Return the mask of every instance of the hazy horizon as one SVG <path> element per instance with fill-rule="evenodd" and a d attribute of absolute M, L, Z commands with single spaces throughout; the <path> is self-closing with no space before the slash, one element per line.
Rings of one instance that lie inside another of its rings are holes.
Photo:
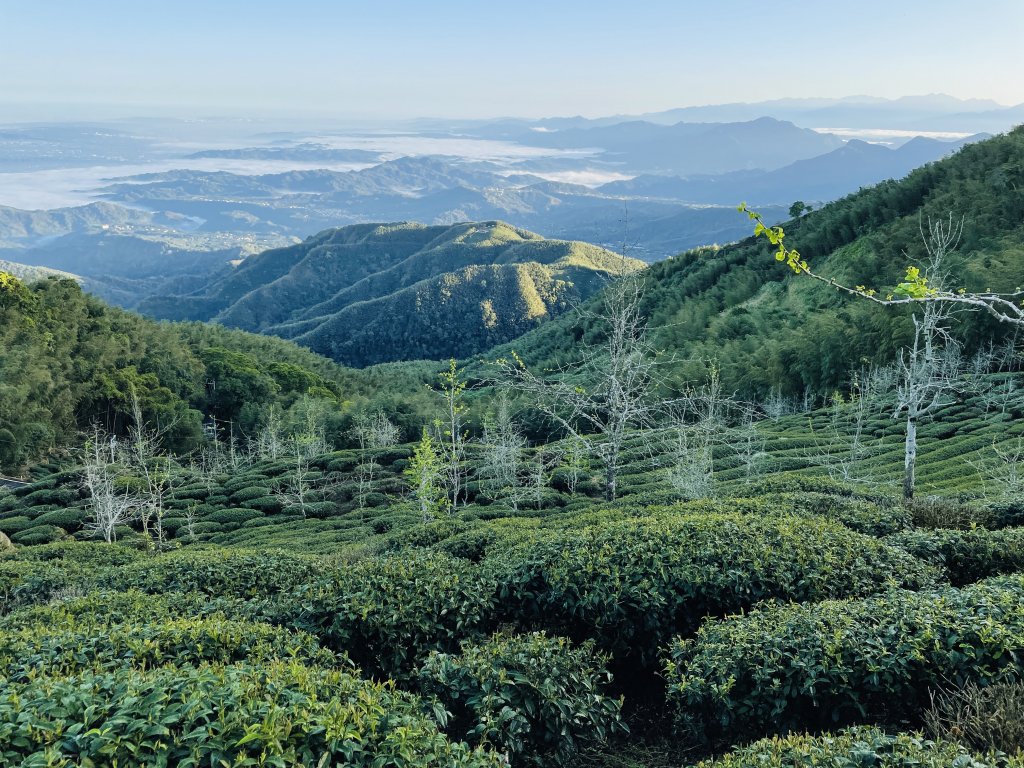
<path fill-rule="evenodd" d="M 862 94 L 884 98 L 939 92 L 963 99 L 990 99 L 1009 107 L 1024 102 L 1024 83 L 1005 75 L 1017 66 L 1017 40 L 1024 27 L 1024 3 L 1000 0 L 975 7 L 966 15 L 955 1 L 887 3 L 871 0 L 850 7 L 801 1 L 770 6 L 742 2 L 713 7 L 659 0 L 628 8 L 606 2 L 472 4 L 463 0 L 423 5 L 404 0 L 367 5 L 296 0 L 285 7 L 267 1 L 208 4 L 191 0 L 143 5 L 114 0 L 84 4 L 55 0 L 41 13 L 38 6 L 8 4 L 0 10 L 0 24 L 12 32 L 0 57 L 11 76 L 0 83 L 0 119 L 98 119 L 150 115 L 385 120 L 639 114 L 687 106 L 795 98 L 838 98 Z"/>

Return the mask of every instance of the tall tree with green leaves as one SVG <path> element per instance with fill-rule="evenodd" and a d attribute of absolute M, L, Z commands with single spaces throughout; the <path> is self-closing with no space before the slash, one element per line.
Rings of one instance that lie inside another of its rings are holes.
<path fill-rule="evenodd" d="M 444 468 L 443 474 L 450 505 L 453 510 L 457 507 L 464 492 L 464 463 L 468 435 L 465 428 L 464 415 L 467 409 L 464 399 L 467 383 L 463 377 L 463 372 L 458 368 L 456 360 L 451 358 L 448 369 L 439 374 L 440 389 L 435 391 L 440 395 L 443 405 L 443 418 L 434 424 L 438 435 L 438 453 Z"/>
<path fill-rule="evenodd" d="M 429 522 L 442 514 L 448 507 L 448 498 L 443 485 L 443 477 L 444 467 L 435 447 L 434 441 L 428 429 L 424 427 L 420 441 L 414 449 L 410 463 L 404 474 L 409 482 L 413 496 L 424 522 Z"/>

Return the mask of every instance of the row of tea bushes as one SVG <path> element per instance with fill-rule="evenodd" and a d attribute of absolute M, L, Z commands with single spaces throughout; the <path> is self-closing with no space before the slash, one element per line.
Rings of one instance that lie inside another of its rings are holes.
<path fill-rule="evenodd" d="M 969 530 L 943 530 L 939 529 L 906 531 L 889 537 L 885 541 L 909 552 L 918 558 L 943 569 L 953 585 L 960 586 L 993 576 L 1024 571 L 1024 528 L 1008 528 L 997 530 L 977 528 Z"/>
<path fill-rule="evenodd" d="M 1019 768 L 1024 767 L 1024 759 L 1007 757 L 1000 754 L 973 755 L 957 743 L 929 740 L 917 734 L 888 734 L 875 728 L 860 727 L 820 736 L 801 735 L 766 739 L 736 750 L 717 759 L 700 763 L 697 768 Z"/>
<path fill-rule="evenodd" d="M 143 670 L 170 665 L 178 668 L 203 664 L 229 664 L 237 662 L 263 663 L 280 658 L 288 658 L 328 667 L 342 665 L 335 656 L 321 647 L 312 636 L 257 622 L 227 619 L 220 617 L 167 619 L 149 623 L 128 622 L 109 624 L 87 617 L 76 624 L 37 624 L 0 634 L 0 661 L 10 682 L 29 682 L 41 675 L 63 676 L 84 672 Z"/>
<path fill-rule="evenodd" d="M 710 736 L 734 739 L 869 720 L 888 722 L 919 718 L 933 689 L 973 682 L 983 685 L 1019 676 L 1024 670 L 1024 574 L 984 581 L 966 588 L 919 592 L 896 591 L 867 599 L 834 601 L 803 605 L 765 605 L 743 615 L 705 623 L 693 638 L 677 639 L 671 646 L 665 669 L 669 694 L 684 726 Z"/>
<path fill-rule="evenodd" d="M 0 764 L 30 766 L 166 765 L 197 768 L 212 765 L 317 766 L 334 765 L 409 768 L 486 768 L 508 765 L 502 756 L 449 741 L 415 698 L 395 691 L 392 685 L 366 682 L 343 670 L 311 666 L 299 660 L 259 663 L 87 671 L 72 676 L 38 675 L 27 684 L 0 682 Z"/>
<path fill-rule="evenodd" d="M 873 594 L 890 587 L 925 588 L 938 582 L 937 571 L 901 550 L 822 519 L 693 513 L 605 522 L 580 529 L 565 528 L 484 561 L 498 582 L 502 618 L 527 628 L 533 626 L 581 640 L 592 639 L 617 656 L 632 656 L 643 666 L 655 663 L 659 647 L 675 634 L 692 634 L 706 617 L 732 614 L 764 600 L 778 599 L 802 602 Z"/>

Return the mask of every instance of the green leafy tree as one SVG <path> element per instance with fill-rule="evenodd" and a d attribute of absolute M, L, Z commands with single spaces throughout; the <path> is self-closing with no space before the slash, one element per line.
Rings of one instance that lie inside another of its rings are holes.
<path fill-rule="evenodd" d="M 443 474 L 452 510 L 456 508 L 463 493 L 464 470 L 463 469 L 468 435 L 464 427 L 464 415 L 467 409 L 464 399 L 467 384 L 463 377 L 463 372 L 458 368 L 456 360 L 451 358 L 448 369 L 439 373 L 440 385 L 438 393 L 442 399 L 444 412 L 443 419 L 434 425 L 438 434 L 438 452 L 444 468 Z"/>
<path fill-rule="evenodd" d="M 424 522 L 429 522 L 444 512 L 449 506 L 448 499 L 443 483 L 444 468 L 429 431 L 424 426 L 420 442 L 415 447 L 409 466 L 404 473 L 410 484 L 412 492 Z"/>

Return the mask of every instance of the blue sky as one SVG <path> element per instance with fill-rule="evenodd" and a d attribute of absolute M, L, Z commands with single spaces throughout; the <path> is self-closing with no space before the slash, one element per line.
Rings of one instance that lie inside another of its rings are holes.
<path fill-rule="evenodd" d="M 1024 102 L 1020 42 L 1024 37 L 1024 0 L 936 0 L 745 2 L 590 1 L 504 2 L 441 0 L 357 2 L 194 0 L 0 0 L 0 104 L 118 104 L 182 112 L 301 112 L 369 117 L 542 115 L 637 113 L 687 105 L 790 97 L 865 94 L 888 97 L 935 92 L 1015 103 Z"/>

